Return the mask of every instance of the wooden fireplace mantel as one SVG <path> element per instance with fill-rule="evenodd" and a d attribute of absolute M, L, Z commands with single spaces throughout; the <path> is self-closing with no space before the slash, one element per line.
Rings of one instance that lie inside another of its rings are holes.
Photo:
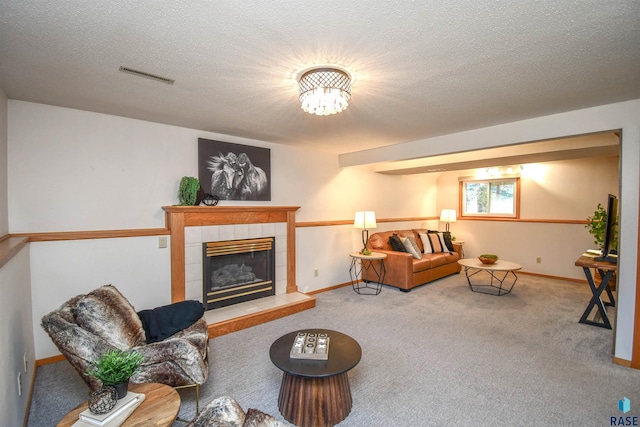
<path fill-rule="evenodd" d="M 185 239 L 184 228 L 188 226 L 198 226 L 286 222 L 287 226 L 287 293 L 297 292 L 295 268 L 295 212 L 300 208 L 296 206 L 165 206 L 161 208 L 166 212 L 166 221 L 167 227 L 170 231 L 171 243 L 171 302 L 185 301 Z"/>

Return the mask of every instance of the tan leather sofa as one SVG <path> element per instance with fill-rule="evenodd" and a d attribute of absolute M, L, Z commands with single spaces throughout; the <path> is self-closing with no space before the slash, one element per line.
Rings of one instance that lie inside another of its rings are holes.
<path fill-rule="evenodd" d="M 461 258 L 462 246 L 453 244 L 454 250 L 453 254 L 449 252 L 431 253 L 425 254 L 422 240 L 418 233 L 427 233 L 427 229 L 415 229 L 411 230 L 396 230 L 374 233 L 369 237 L 367 246 L 371 251 L 388 254 L 384 261 L 386 273 L 383 284 L 396 287 L 403 291 L 407 292 L 413 288 L 438 279 L 461 271 L 461 267 L 457 261 Z M 422 259 L 414 258 L 410 253 L 394 251 L 388 242 L 390 236 L 395 233 L 406 238 L 410 236 L 414 238 L 422 254 Z M 367 272 L 363 270 L 363 280 L 368 279 Z"/>

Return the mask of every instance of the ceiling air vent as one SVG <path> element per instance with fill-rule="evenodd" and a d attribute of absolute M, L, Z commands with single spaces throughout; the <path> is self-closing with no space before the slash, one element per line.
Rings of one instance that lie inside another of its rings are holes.
<path fill-rule="evenodd" d="M 142 71 L 137 70 L 122 66 L 118 69 L 123 72 L 147 78 L 164 83 L 172 85 L 176 82 L 174 79 L 167 78 Z"/>

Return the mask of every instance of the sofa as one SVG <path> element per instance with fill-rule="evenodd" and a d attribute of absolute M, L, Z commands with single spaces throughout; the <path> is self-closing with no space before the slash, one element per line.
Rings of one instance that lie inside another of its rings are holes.
<path fill-rule="evenodd" d="M 409 230 L 396 230 L 372 233 L 367 242 L 367 248 L 375 252 L 387 254 L 384 264 L 386 272 L 383 284 L 399 288 L 402 291 L 407 292 L 416 287 L 461 271 L 461 267 L 457 261 L 462 258 L 462 246 L 450 242 L 450 234 L 424 229 L 413 229 Z M 409 240 L 416 249 L 413 253 L 400 250 L 407 248 L 397 247 L 397 239 L 389 240 L 393 236 L 404 241 L 403 246 Z M 362 279 L 369 280 L 368 272 L 364 269 Z M 395 240 L 396 248 L 391 246 Z"/>

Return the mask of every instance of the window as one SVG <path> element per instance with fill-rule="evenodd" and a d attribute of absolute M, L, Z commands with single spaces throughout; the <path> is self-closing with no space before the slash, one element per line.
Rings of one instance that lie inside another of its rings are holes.
<path fill-rule="evenodd" d="M 461 179 L 460 184 L 460 204 L 463 217 L 506 217 L 519 218 L 519 178 L 502 178 L 481 180 L 467 179 Z"/>

